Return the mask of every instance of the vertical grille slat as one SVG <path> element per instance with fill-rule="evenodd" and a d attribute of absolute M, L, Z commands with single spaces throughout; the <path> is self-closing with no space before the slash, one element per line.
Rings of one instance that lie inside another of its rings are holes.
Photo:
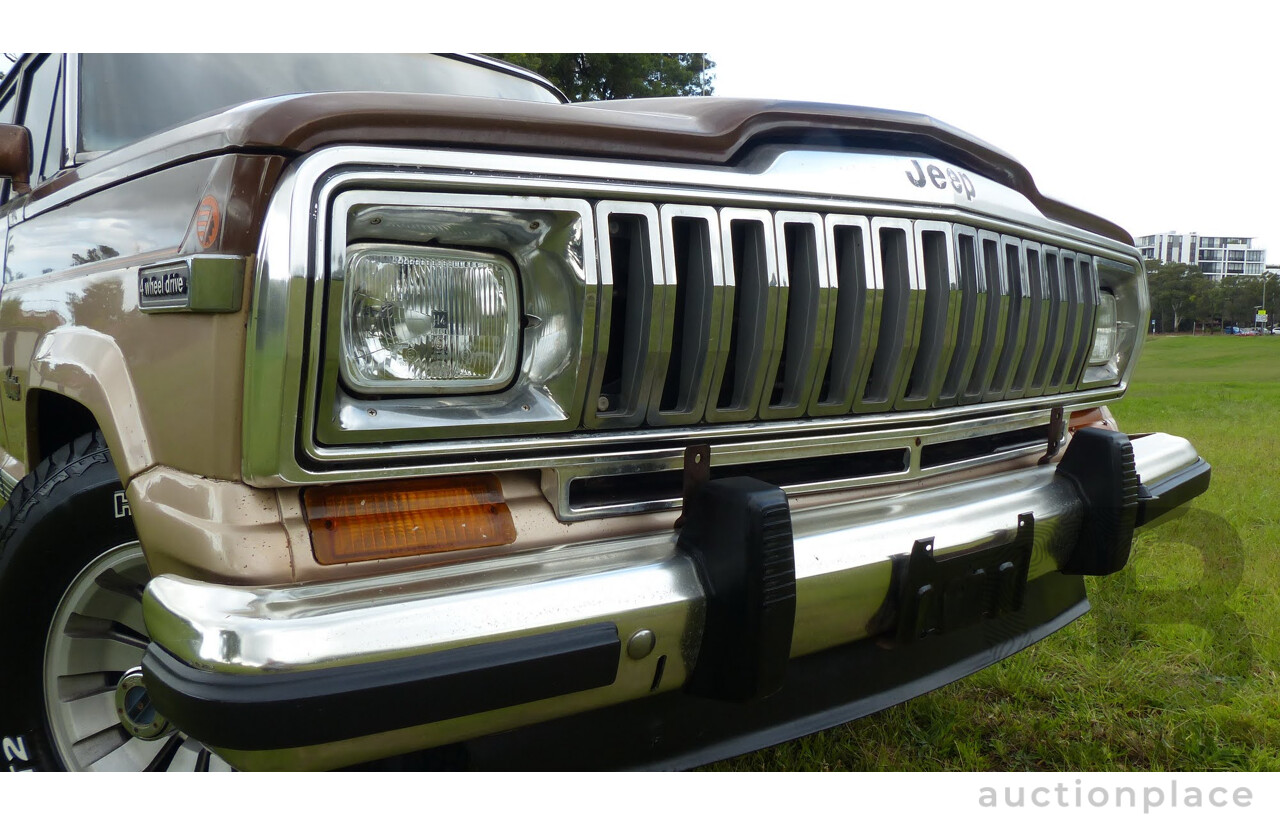
<path fill-rule="evenodd" d="M 1044 395 L 1055 390 L 1049 385 L 1053 367 L 1056 363 L 1064 343 L 1067 311 L 1067 296 L 1059 249 L 1045 245 L 1042 250 L 1045 279 L 1048 290 L 1047 301 L 1048 311 L 1043 349 L 1027 392 L 1028 397 Z"/>
<path fill-rule="evenodd" d="M 855 395 L 865 383 L 878 339 L 879 315 L 883 289 L 872 259 L 869 220 L 859 216 L 830 215 L 825 222 L 826 249 L 830 282 L 836 292 L 833 320 L 829 326 L 830 351 L 825 363 L 819 366 L 809 409 L 811 415 L 845 414 L 850 411 Z"/>
<path fill-rule="evenodd" d="M 854 403 L 854 410 L 858 412 L 888 411 L 903 394 L 919 345 L 924 293 L 923 286 L 919 279 L 912 250 L 912 222 L 904 219 L 874 218 L 871 223 L 872 257 L 883 293 L 876 351 L 871 361 L 869 374 Z"/>
<path fill-rule="evenodd" d="M 714 364 L 725 345 L 722 340 L 724 306 L 726 298 L 725 280 L 722 265 L 718 215 L 712 207 L 673 205 L 664 205 L 661 209 L 663 259 L 669 283 L 674 279 L 674 310 L 669 313 L 672 331 L 670 357 L 655 376 L 648 417 L 649 424 L 687 425 L 700 421 L 706 408 Z"/>
<path fill-rule="evenodd" d="M 954 231 L 954 252 L 962 299 L 955 350 L 937 401 L 938 406 L 956 404 L 962 390 L 969 381 L 977 361 L 985 321 L 987 298 L 987 284 L 979 264 L 977 231 L 967 227 L 955 226 Z"/>
<path fill-rule="evenodd" d="M 732 273 L 734 286 L 731 306 L 726 306 L 726 320 L 731 323 L 729 350 L 724 366 L 713 378 L 706 420 L 712 422 L 748 421 L 757 415 L 771 358 L 778 357 L 785 325 L 787 292 L 781 280 L 775 253 L 772 215 L 766 211 L 726 208 L 721 211 L 721 234 L 725 274 Z"/>
<path fill-rule="evenodd" d="M 1098 291 L 1097 274 L 1091 257 L 1083 254 L 1077 256 L 1077 275 L 1081 297 L 1081 325 L 1077 347 L 1068 376 L 1064 391 L 1074 389 L 1081 380 L 1092 345 L 1096 321 L 1095 317 L 1099 300 Z"/>
<path fill-rule="evenodd" d="M 980 277 L 985 279 L 987 286 L 987 309 L 977 361 L 966 389 L 961 398 L 961 403 L 977 403 L 986 399 L 993 382 L 1001 351 L 1008 334 L 1010 308 L 1011 304 L 1009 280 L 1001 254 L 999 236 L 992 232 L 982 231 L 978 233 L 978 260 L 981 267 Z"/>
<path fill-rule="evenodd" d="M 805 412 L 819 363 L 827 361 L 831 346 L 826 323 L 833 300 L 829 281 L 822 217 L 816 214 L 781 212 L 775 216 L 775 233 L 780 280 L 788 294 L 785 314 L 778 317 L 786 321 L 781 352 L 766 375 L 765 390 L 759 415 L 763 419 L 795 417 Z"/>
<path fill-rule="evenodd" d="M 985 401 L 1002 400 L 1008 396 L 1013 385 L 1016 369 L 1026 346 L 1031 304 L 1029 277 L 1021 251 L 1021 241 L 1015 237 L 1004 235 L 1000 237 L 1000 255 L 1006 271 L 1009 287 L 1009 310 L 1008 324 L 995 375 L 984 397 Z"/>
<path fill-rule="evenodd" d="M 1028 241 L 1021 241 L 1021 259 L 1027 273 L 1027 282 L 1029 286 L 1029 313 L 1026 342 L 1007 398 L 1020 398 L 1027 395 L 1045 344 L 1045 334 L 1049 313 L 1049 289 L 1045 279 L 1045 271 L 1040 244 Z"/>
<path fill-rule="evenodd" d="M 1077 276 L 1076 257 L 1075 253 L 1064 250 L 1060 254 L 1063 282 L 1066 292 L 1066 315 L 1064 321 L 1063 344 L 1051 373 L 1049 390 L 1055 394 L 1065 390 L 1068 379 L 1067 375 L 1080 337 L 1080 327 L 1083 314 L 1079 281 Z"/>
<path fill-rule="evenodd" d="M 660 254 L 657 208 L 652 205 L 602 201 L 597 207 L 597 223 L 605 230 L 599 233 L 602 290 L 599 315 L 598 358 L 589 389 L 585 423 L 596 428 L 633 426 L 645 420 L 655 371 L 666 361 L 671 339 L 669 310 L 674 311 L 674 294 L 669 296 Z"/>
<path fill-rule="evenodd" d="M 903 398 L 896 404 L 895 409 L 921 409 L 931 406 L 937 401 L 956 347 L 962 304 L 961 286 L 955 260 L 951 224 L 931 221 L 915 221 L 914 231 L 917 271 L 925 290 L 920 331 L 920 344 Z"/>

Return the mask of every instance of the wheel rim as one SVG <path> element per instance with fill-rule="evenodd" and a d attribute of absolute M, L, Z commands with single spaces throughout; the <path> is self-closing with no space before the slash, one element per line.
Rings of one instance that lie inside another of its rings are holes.
<path fill-rule="evenodd" d="M 202 771 L 231 770 L 226 762 L 180 732 L 151 724 L 151 713 L 139 710 L 146 703 L 145 690 L 140 694 L 136 672 L 149 641 L 142 615 L 142 592 L 149 575 L 140 544 L 133 542 L 112 548 L 85 567 L 72 582 L 55 611 L 46 643 L 44 661 L 44 691 L 53 744 L 68 771 Z M 136 718 L 140 712 L 148 724 L 138 725 Z M 148 737 L 133 736 L 131 729 Z"/>

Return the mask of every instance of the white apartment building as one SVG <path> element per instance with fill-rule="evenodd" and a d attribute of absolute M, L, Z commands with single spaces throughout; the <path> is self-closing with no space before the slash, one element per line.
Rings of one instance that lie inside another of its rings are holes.
<path fill-rule="evenodd" d="M 1201 236 L 1196 233 L 1166 233 L 1144 236 L 1136 238 L 1136 246 L 1146 259 L 1170 263 L 1194 264 L 1215 280 L 1227 275 L 1262 275 L 1266 266 L 1266 249 L 1252 249 L 1253 238 L 1230 236 Z"/>

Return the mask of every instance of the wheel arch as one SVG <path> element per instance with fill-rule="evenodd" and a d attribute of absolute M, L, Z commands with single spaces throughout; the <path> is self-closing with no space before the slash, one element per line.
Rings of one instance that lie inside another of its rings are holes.
<path fill-rule="evenodd" d="M 58 448 L 69 443 L 79 436 L 101 428 L 91 410 L 68 396 L 46 389 L 36 389 L 28 393 L 27 408 L 27 458 L 30 466 L 36 465 Z"/>
<path fill-rule="evenodd" d="M 63 327 L 43 335 L 32 354 L 25 406 L 26 462 L 29 469 L 57 448 L 94 429 L 101 430 L 123 483 L 155 464 L 127 361 L 114 339 L 100 332 L 82 327 Z"/>

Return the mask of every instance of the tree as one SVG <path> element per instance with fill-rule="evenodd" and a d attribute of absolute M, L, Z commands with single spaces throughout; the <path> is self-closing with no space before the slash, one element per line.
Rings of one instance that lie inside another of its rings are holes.
<path fill-rule="evenodd" d="M 494 56 L 532 70 L 552 81 L 573 101 L 603 100 L 663 96 L 686 96 L 709 95 L 713 92 L 714 62 L 701 53 L 509 53 Z"/>
<path fill-rule="evenodd" d="M 1197 302 L 1196 307 L 1195 320 L 1203 326 L 1215 325 L 1222 321 L 1229 296 L 1228 291 L 1221 282 L 1206 278 L 1207 283 L 1202 294 L 1202 299 Z"/>
<path fill-rule="evenodd" d="M 1198 267 L 1179 263 L 1162 263 L 1149 259 L 1146 263 L 1147 277 L 1153 315 L 1161 331 L 1178 331 L 1182 321 L 1188 318 L 1197 319 L 1212 301 L 1211 284 Z M 1171 315 L 1172 325 L 1166 324 Z"/>
<path fill-rule="evenodd" d="M 1228 319 L 1237 326 L 1254 326 L 1256 308 L 1263 305 L 1264 290 L 1268 308 L 1276 306 L 1277 282 L 1273 276 L 1252 276 L 1230 275 L 1223 278 L 1222 285 L 1226 294 L 1223 314 L 1224 322 Z"/>
<path fill-rule="evenodd" d="M 1273 295 L 1280 296 L 1280 284 L 1273 276 L 1227 275 L 1216 281 L 1203 274 L 1198 267 L 1179 263 L 1162 263 L 1148 259 L 1146 269 L 1153 318 L 1160 332 L 1178 332 L 1183 322 L 1213 323 L 1220 322 L 1225 326 L 1253 326 L 1255 308 L 1263 304 L 1265 281 L 1267 302 L 1274 307 Z"/>

